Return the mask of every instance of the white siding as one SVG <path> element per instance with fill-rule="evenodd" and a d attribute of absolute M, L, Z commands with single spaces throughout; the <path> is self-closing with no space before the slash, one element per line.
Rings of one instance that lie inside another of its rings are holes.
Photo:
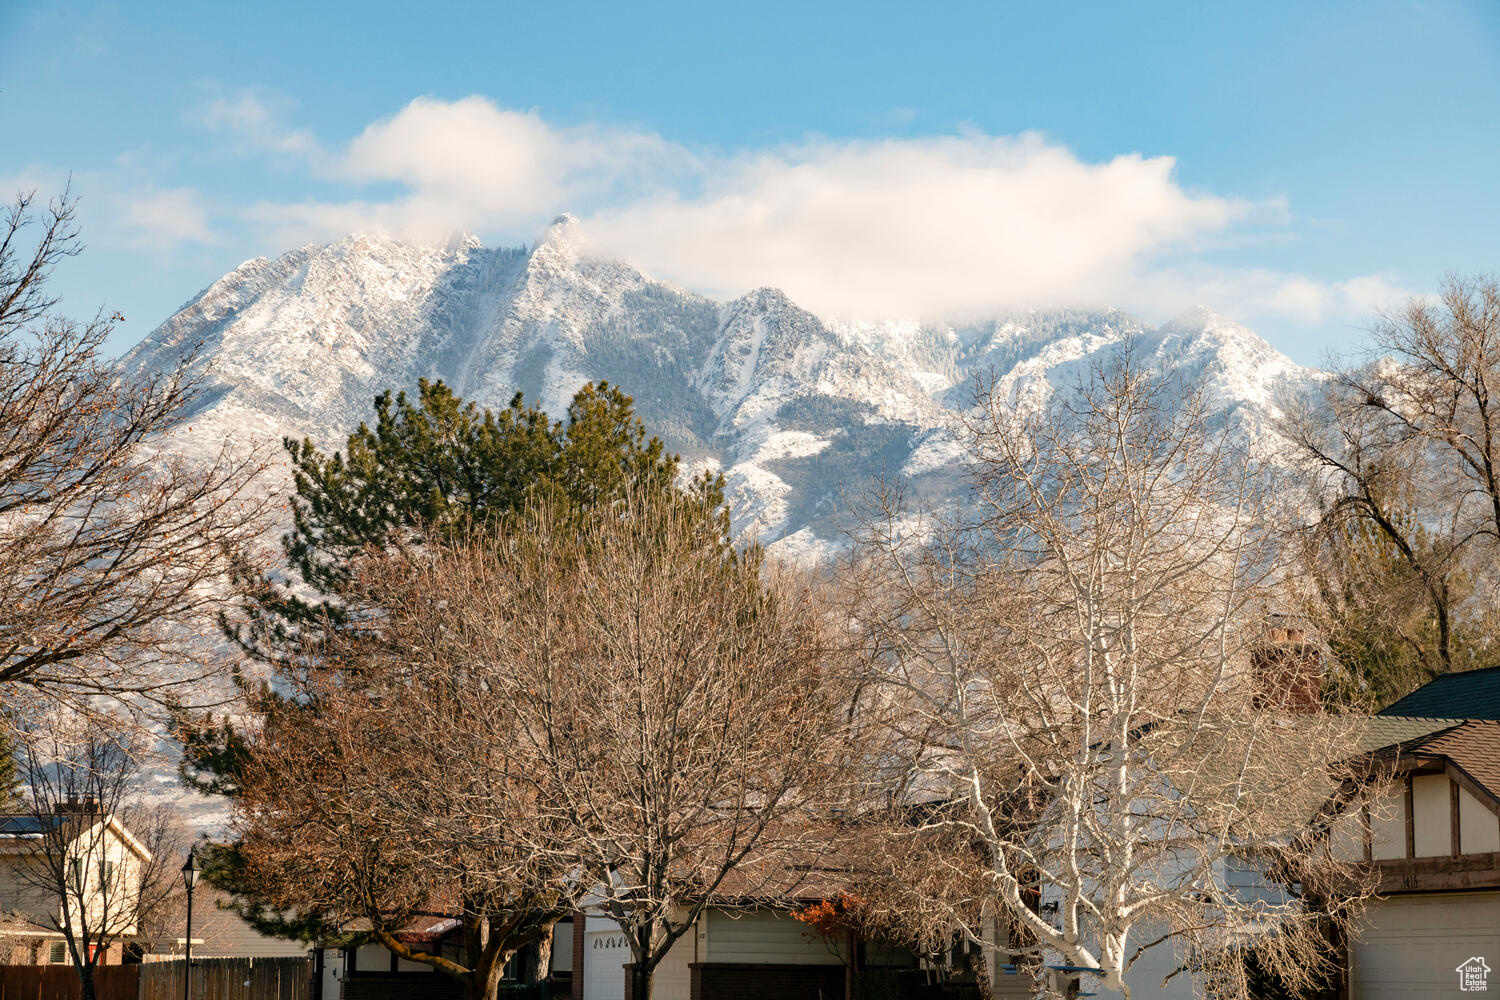
<path fill-rule="evenodd" d="M 211 900 L 200 901 L 195 897 L 194 916 L 194 956 L 203 958 L 226 957 L 302 957 L 308 953 L 308 946 L 302 942 L 263 935 L 231 911 L 213 909 Z M 180 946 L 180 938 L 172 942 L 174 950 Z"/>
<path fill-rule="evenodd" d="M 1381 796 L 1372 805 L 1371 837 L 1372 855 L 1375 860 L 1399 859 L 1407 857 L 1404 791 L 1398 788 Z"/>
<path fill-rule="evenodd" d="M 1346 861 L 1362 861 L 1365 857 L 1365 837 L 1363 809 L 1346 813 L 1335 822 L 1330 834 L 1330 850 L 1334 858 Z"/>
<path fill-rule="evenodd" d="M 1181 958 L 1172 942 L 1152 946 L 1131 966 L 1125 977 L 1131 997 L 1155 1000 L 1195 1000 L 1195 985 L 1202 986 L 1201 982 L 1186 974 L 1170 975 L 1182 965 Z M 1084 991 L 1108 1000 L 1120 1000 L 1123 994 L 1101 988 L 1098 978 L 1085 974 L 1078 977 Z M 1160 937 L 1161 931 L 1149 924 L 1138 924 L 1131 934 L 1131 948 Z"/>
<path fill-rule="evenodd" d="M 734 914 L 714 911 L 708 914 L 708 944 L 705 961 L 733 963 L 780 964 L 840 964 L 840 960 L 821 939 L 811 933 L 810 929 L 786 914 L 772 911 L 756 911 Z"/>
<path fill-rule="evenodd" d="M 1459 788 L 1459 813 L 1461 849 L 1464 854 L 1500 852 L 1500 818 L 1466 789 Z"/>
<path fill-rule="evenodd" d="M 139 889 L 140 861 L 109 825 L 99 821 L 83 828 L 67 846 L 69 862 L 77 865 L 83 880 L 82 906 L 86 907 L 90 927 L 110 935 L 135 934 L 134 909 Z M 38 841 L 27 844 L 10 844 L 6 853 L 0 856 L 0 911 L 19 914 L 45 927 L 55 927 L 61 918 L 62 896 L 35 881 L 51 882 L 36 852 L 43 848 Z M 70 889 L 70 905 L 77 923 L 80 902 L 74 889 Z"/>
<path fill-rule="evenodd" d="M 691 964 L 696 960 L 696 928 L 690 928 L 673 945 L 657 968 L 653 982 L 653 1000 L 691 1000 Z"/>
<path fill-rule="evenodd" d="M 60 916 L 61 907 L 59 898 L 34 883 L 22 870 L 25 866 L 37 867 L 36 859 L 23 855 L 0 855 L 0 911 L 23 915 L 34 922 L 49 927 L 53 926 Z"/>
<path fill-rule="evenodd" d="M 389 972 L 392 954 L 380 944 L 365 944 L 358 947 L 355 957 L 354 970 L 361 972 Z"/>
<path fill-rule="evenodd" d="M 1412 778 L 1414 856 L 1421 857 L 1447 856 L 1452 853 L 1452 837 L 1450 781 L 1446 774 L 1418 775 Z"/>
<path fill-rule="evenodd" d="M 1225 857 L 1218 874 L 1225 886 L 1235 897 L 1243 902 L 1279 903 L 1285 896 L 1284 887 L 1267 876 L 1261 863 L 1255 859 L 1234 852 Z"/>

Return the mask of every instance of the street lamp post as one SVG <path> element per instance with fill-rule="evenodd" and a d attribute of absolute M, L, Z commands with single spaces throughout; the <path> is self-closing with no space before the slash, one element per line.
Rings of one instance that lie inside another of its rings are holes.
<path fill-rule="evenodd" d="M 201 871 L 196 858 L 195 848 L 191 848 L 188 857 L 181 870 L 187 896 L 186 913 L 187 922 L 185 944 L 185 954 L 183 1000 L 191 1000 L 191 965 L 192 903 L 193 891 Z"/>

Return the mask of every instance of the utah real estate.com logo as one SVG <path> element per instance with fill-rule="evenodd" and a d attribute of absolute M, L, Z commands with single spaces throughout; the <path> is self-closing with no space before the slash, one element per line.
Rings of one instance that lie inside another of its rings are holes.
<path fill-rule="evenodd" d="M 1459 973 L 1460 991 L 1487 991 L 1487 977 L 1490 970 L 1483 957 L 1472 957 L 1455 969 Z"/>

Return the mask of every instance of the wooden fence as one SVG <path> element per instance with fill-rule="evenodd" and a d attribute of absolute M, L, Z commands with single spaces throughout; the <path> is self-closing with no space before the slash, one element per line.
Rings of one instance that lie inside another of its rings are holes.
<path fill-rule="evenodd" d="M 310 1000 L 313 962 L 307 958 L 219 958 L 215 959 L 195 959 L 192 963 L 191 1000 Z M 139 993 L 129 1000 L 183 1000 L 185 963 L 180 961 L 146 963 L 140 966 Z"/>
<path fill-rule="evenodd" d="M 0 966 L 0 1000 L 82 1000 L 82 989 L 78 974 L 73 965 L 49 966 Z M 116 965 L 96 967 L 94 973 L 96 1000 L 139 1000 L 140 965 Z"/>
<path fill-rule="evenodd" d="M 192 964 L 191 1000 L 311 1000 L 312 962 L 306 958 L 195 959 Z M 184 1000 L 184 961 L 172 961 L 97 967 L 94 972 L 96 1000 Z M 71 966 L 0 966 L 0 1000 L 83 1000 L 77 971 Z"/>

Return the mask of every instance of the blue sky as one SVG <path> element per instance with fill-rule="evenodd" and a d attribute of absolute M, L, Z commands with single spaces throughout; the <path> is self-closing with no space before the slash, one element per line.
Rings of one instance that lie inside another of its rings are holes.
<path fill-rule="evenodd" d="M 115 347 L 126 348 L 202 287 L 244 259 L 358 229 L 383 229 L 426 241 L 466 228 L 490 243 L 527 243 L 558 211 L 574 211 L 602 251 L 625 255 L 657 275 L 715 295 L 776 283 L 821 314 L 955 317 L 1029 306 L 1118 304 L 1156 322 L 1198 302 L 1238 318 L 1303 363 L 1358 348 L 1374 307 L 1434 288 L 1444 272 L 1500 268 L 1500 1 L 1218 4 L 1214 3 L 490 4 L 430 11 L 410 4 L 0 3 L 0 188 L 54 191 L 71 174 L 90 250 L 58 275 L 67 309 L 82 316 L 103 305 L 126 313 Z"/>

